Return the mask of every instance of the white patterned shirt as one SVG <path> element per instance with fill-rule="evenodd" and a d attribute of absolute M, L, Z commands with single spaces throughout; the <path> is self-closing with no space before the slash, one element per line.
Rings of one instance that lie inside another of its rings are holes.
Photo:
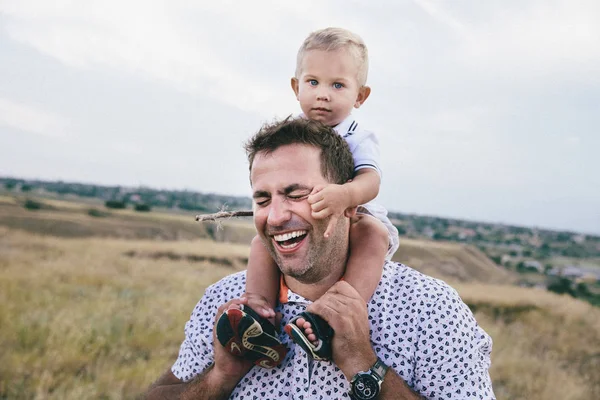
<path fill-rule="evenodd" d="M 389 366 L 416 392 L 427 399 L 473 399 L 488 400 L 495 399 L 489 374 L 492 340 L 476 322 L 471 312 L 454 289 L 441 281 L 422 274 L 402 264 L 386 262 L 381 280 L 368 306 L 371 340 L 374 351 Z M 332 361 L 314 361 L 283 332 L 279 338 L 290 350 L 281 365 L 271 370 L 255 366 L 240 381 L 231 394 L 232 399 L 348 399 L 349 382 Z M 217 307 L 231 299 L 240 297 L 245 292 L 245 270 L 226 277 L 208 288 L 194 310 L 185 327 L 185 339 L 181 346 L 178 358 L 172 368 L 174 375 L 185 382 L 190 381 L 213 363 L 213 345 L 212 335 Z M 283 325 L 306 308 L 310 301 L 288 290 L 282 294 L 288 300 L 275 309 L 283 313 Z"/>

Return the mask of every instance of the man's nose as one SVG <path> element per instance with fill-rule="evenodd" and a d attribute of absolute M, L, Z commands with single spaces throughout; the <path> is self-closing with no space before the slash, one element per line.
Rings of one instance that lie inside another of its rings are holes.
<path fill-rule="evenodd" d="M 284 200 L 280 199 L 273 198 L 271 201 L 267 223 L 272 226 L 279 226 L 285 223 L 290 219 L 291 213 L 288 208 L 287 204 Z"/>

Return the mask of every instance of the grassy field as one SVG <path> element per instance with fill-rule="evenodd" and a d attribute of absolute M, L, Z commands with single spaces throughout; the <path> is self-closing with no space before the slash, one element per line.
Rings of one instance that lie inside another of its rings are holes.
<path fill-rule="evenodd" d="M 247 223 L 228 223 L 223 231 L 209 231 L 184 216 L 142 215 L 126 212 L 102 218 L 86 215 L 89 204 L 82 208 L 56 203 L 49 210 L 25 211 L 19 204 L 0 200 L 0 399 L 127 399 L 136 397 L 175 360 L 189 314 L 207 286 L 225 275 L 244 268 L 248 252 L 247 245 L 212 241 L 211 237 L 222 235 L 243 243 L 254 233 Z M 404 241 L 397 256 L 407 259 L 448 279 L 474 311 L 479 322 L 495 340 L 491 373 L 498 399 L 600 399 L 600 310 L 580 301 L 538 290 L 508 286 L 511 278 L 486 267 L 478 252 L 464 247 Z M 81 237 L 68 232 L 72 226 L 86 227 L 88 234 Z M 60 226 L 64 221 L 75 221 L 74 225 Z M 23 221 L 30 221 L 26 227 L 19 226 Z M 472 273 L 477 282 L 468 279 Z M 480 264 L 483 271 L 475 271 Z"/>

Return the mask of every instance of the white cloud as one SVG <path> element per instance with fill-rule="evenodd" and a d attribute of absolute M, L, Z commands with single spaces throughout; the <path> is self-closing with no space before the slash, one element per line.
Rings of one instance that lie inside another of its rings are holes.
<path fill-rule="evenodd" d="M 456 32 L 460 34 L 465 36 L 465 37 L 469 35 L 468 28 L 461 22 L 451 15 L 448 11 L 443 9 L 442 4 L 437 4 L 434 2 L 427 0 L 412 0 L 414 4 L 415 4 L 431 17 L 436 20 L 447 26 Z"/>
<path fill-rule="evenodd" d="M 223 192 L 247 190 L 246 168 L 238 144 L 264 120 L 299 110 L 289 86 L 297 48 L 308 32 L 327 26 L 343 26 L 360 34 L 368 43 L 371 60 L 369 83 L 374 92 L 358 116 L 362 125 L 379 133 L 386 181 L 382 190 L 389 210 L 414 209 L 435 214 L 435 203 L 446 204 L 448 214 L 489 207 L 490 219 L 507 208 L 486 198 L 456 200 L 456 194 L 485 192 L 524 202 L 539 202 L 560 192 L 581 193 L 590 185 L 590 171 L 597 170 L 595 129 L 598 125 L 597 101 L 600 67 L 600 2 L 593 0 L 507 0 L 462 2 L 442 0 L 382 1 L 376 5 L 358 0 L 332 0 L 324 2 L 156 0 L 148 1 L 35 0 L 0 1 L 0 52 L 9 62 L 0 61 L 0 124 L 47 135 L 65 132 L 69 123 L 82 133 L 50 163 L 38 168 L 82 174 L 78 168 L 65 167 L 73 154 L 103 147 L 96 166 L 85 164 L 92 175 L 105 182 L 121 182 L 124 170 L 153 171 L 142 181 Z M 232 161 L 221 165 L 220 178 L 208 184 L 207 174 L 189 174 L 190 169 L 206 171 L 218 163 L 209 150 L 223 144 L 239 153 L 227 152 Z M 181 149 L 165 151 L 166 131 L 182 144 Z M 22 149 L 31 145 L 28 134 L 18 138 Z M 565 149 L 573 160 L 564 174 Z M 69 117 L 72 122 L 46 110 L 54 110 Z M 152 169 L 158 156 L 162 160 L 160 169 Z M 125 159 L 120 169 L 110 164 Z M 566 211 L 555 209 L 548 216 Z M 38 155 L 49 151 L 40 147 Z"/>
<path fill-rule="evenodd" d="M 6 99 L 0 98 L 0 124 L 11 128 L 55 138 L 62 138 L 68 135 L 67 130 L 70 124 L 69 120 L 59 115 L 46 111 L 34 106 L 22 104 Z"/>
<path fill-rule="evenodd" d="M 4 5 L 3 11 L 7 17 L 6 30 L 12 39 L 25 44 L 74 68 L 98 70 L 106 67 L 150 80 L 157 80 L 172 86 L 178 90 L 196 95 L 207 95 L 220 102 L 248 111 L 269 115 L 273 113 L 286 114 L 296 105 L 293 98 L 277 84 L 251 75 L 243 62 L 232 63 L 225 59 L 230 49 L 212 44 L 223 34 L 241 41 L 246 35 L 275 37 L 274 32 L 300 11 L 300 4 L 275 2 L 216 2 L 108 1 L 104 2 L 64 1 L 51 5 L 44 1 L 21 1 Z M 255 42 L 256 56 L 261 57 L 260 42 Z M 264 13 L 266 7 L 276 8 L 279 13 Z M 219 19 L 224 13 L 233 18 Z M 237 13 L 230 14 L 232 6 Z M 294 71 L 291 64 L 287 70 Z"/>
<path fill-rule="evenodd" d="M 478 105 L 461 108 L 445 108 L 433 114 L 428 118 L 423 118 L 423 122 L 432 130 L 438 132 L 461 132 L 467 134 L 476 134 L 479 136 L 486 133 L 482 129 L 482 125 L 491 118 L 492 114 L 498 114 L 499 110 L 491 110 L 483 106 Z"/>
<path fill-rule="evenodd" d="M 598 72 L 600 68 L 600 3 L 593 0 L 572 1 L 562 0 L 552 2 L 542 1 L 520 2 L 506 5 L 500 12 L 492 7 L 482 10 L 480 20 L 471 22 L 472 27 L 469 41 L 464 43 L 461 50 L 464 63 L 471 65 L 475 69 L 489 69 L 492 73 L 496 71 L 506 74 L 510 73 L 516 79 L 523 78 L 540 80 L 558 76 L 567 77 L 573 80 L 593 80 L 600 82 Z"/>

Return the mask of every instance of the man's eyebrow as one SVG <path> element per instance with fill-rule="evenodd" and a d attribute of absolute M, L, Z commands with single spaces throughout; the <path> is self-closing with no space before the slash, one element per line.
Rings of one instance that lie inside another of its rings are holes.
<path fill-rule="evenodd" d="M 269 197 L 269 193 L 266 191 L 262 191 L 258 190 L 260 191 L 255 191 L 253 194 L 253 199 L 260 198 Z"/>
<path fill-rule="evenodd" d="M 303 185 L 297 184 L 293 184 L 284 188 L 283 193 L 283 194 L 287 195 L 295 191 L 301 190 L 299 191 L 305 190 L 309 192 L 311 192 L 313 188 Z"/>

